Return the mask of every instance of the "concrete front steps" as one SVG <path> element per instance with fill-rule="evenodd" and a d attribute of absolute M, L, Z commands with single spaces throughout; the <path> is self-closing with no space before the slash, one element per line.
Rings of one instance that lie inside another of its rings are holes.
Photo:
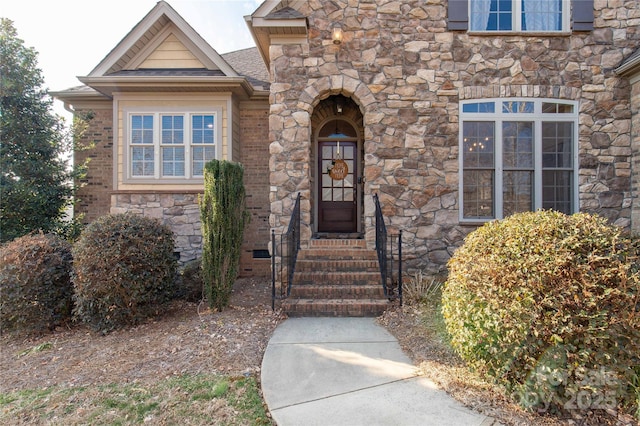
<path fill-rule="evenodd" d="M 361 239 L 313 239 L 310 243 L 310 248 L 301 250 L 298 255 L 290 297 L 282 302 L 284 312 L 293 317 L 331 316 L 336 317 L 369 317 L 381 315 L 392 303 L 385 297 L 381 282 L 379 267 L 375 250 L 367 250 L 365 241 Z"/>

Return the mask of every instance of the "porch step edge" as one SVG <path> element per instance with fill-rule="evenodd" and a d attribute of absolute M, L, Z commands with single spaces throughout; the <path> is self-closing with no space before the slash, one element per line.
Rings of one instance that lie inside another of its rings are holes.
<path fill-rule="evenodd" d="M 384 290 L 381 285 L 326 285 L 308 284 L 304 285 L 293 286 L 291 290 L 291 299 L 309 299 L 320 300 L 343 299 L 352 299 L 356 298 L 363 300 L 377 298 L 384 299 Z"/>
<path fill-rule="evenodd" d="M 392 302 L 385 299 L 288 299 L 283 302 L 283 309 L 286 314 L 290 316 L 319 316 L 340 317 L 344 316 L 351 317 L 366 317 L 379 316 L 387 309 L 392 306 Z"/>

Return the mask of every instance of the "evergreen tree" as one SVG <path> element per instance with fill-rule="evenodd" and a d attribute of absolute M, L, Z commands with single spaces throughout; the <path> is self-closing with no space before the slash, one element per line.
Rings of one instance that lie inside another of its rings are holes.
<path fill-rule="evenodd" d="M 211 308 L 221 310 L 228 304 L 238 272 L 244 229 L 249 220 L 249 215 L 246 209 L 245 190 L 243 179 L 244 170 L 241 164 L 221 160 L 212 160 L 205 165 L 204 176 L 205 190 L 200 202 L 203 242 L 202 267 L 205 294 Z"/>
<path fill-rule="evenodd" d="M 32 48 L 25 47 L 23 40 L 19 39 L 12 20 L 0 17 L 0 242 L 8 241 L 36 230 L 54 231 L 61 225 L 65 207 L 69 205 L 73 191 L 71 180 L 73 174 L 68 168 L 63 156 L 70 146 L 63 119 L 52 112 L 53 101 L 43 87 L 44 79 L 37 65 L 37 52 Z"/>

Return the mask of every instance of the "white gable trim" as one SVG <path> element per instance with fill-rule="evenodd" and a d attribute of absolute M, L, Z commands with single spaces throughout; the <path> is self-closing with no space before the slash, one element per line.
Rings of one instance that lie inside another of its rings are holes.
<path fill-rule="evenodd" d="M 255 18 L 262 18 L 268 15 L 276 7 L 281 3 L 281 0 L 265 0 L 251 16 Z"/>
<path fill-rule="evenodd" d="M 174 35 L 200 62 L 208 69 L 215 70 L 219 69 L 218 65 L 206 55 L 188 38 L 172 22 L 156 35 L 156 37 L 148 44 L 134 57 L 131 60 L 124 69 L 131 70 L 138 69 L 140 66 L 169 36 Z"/>

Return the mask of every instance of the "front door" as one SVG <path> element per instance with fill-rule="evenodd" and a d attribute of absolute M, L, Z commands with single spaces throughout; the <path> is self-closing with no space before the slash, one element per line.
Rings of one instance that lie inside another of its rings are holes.
<path fill-rule="evenodd" d="M 350 233 L 357 232 L 357 204 L 358 196 L 357 192 L 358 182 L 357 140 L 345 140 L 351 139 L 342 134 L 332 134 L 327 137 L 318 140 L 318 169 L 320 177 L 318 181 L 318 192 L 319 196 L 318 209 L 318 232 L 337 232 Z"/>

